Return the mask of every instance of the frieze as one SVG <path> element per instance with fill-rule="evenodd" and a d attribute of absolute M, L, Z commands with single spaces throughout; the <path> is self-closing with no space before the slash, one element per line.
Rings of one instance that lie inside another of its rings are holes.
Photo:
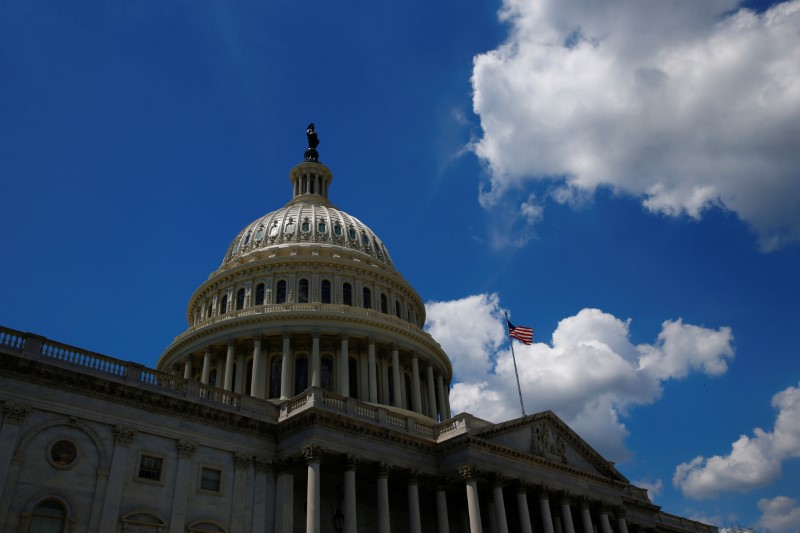
<path fill-rule="evenodd" d="M 566 446 L 561 436 L 554 431 L 545 420 L 536 424 L 531 427 L 531 452 L 535 455 L 559 462 L 563 464 L 568 464 L 566 453 Z"/>

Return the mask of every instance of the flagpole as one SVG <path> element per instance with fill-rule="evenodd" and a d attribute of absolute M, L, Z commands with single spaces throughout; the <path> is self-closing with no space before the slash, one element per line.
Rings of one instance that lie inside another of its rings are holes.
<path fill-rule="evenodd" d="M 510 344 L 511 344 L 512 358 L 514 366 L 516 380 L 518 388 L 519 397 L 521 408 L 523 418 L 526 416 L 521 389 L 517 368 L 514 350 L 513 345 L 513 339 L 510 335 L 509 324 L 508 312 L 506 310 L 505 315 L 507 323 L 507 327 L 506 329 L 509 336 Z"/>

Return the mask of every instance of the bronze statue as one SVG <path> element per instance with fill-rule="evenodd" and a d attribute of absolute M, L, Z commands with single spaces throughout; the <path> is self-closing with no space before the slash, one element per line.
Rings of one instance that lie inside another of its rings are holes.
<path fill-rule="evenodd" d="M 319 143 L 318 137 L 315 131 L 315 127 L 313 123 L 310 123 L 308 126 L 306 131 L 308 143 L 308 148 L 305 152 L 304 156 L 306 161 L 311 161 L 318 162 L 318 153 L 316 149 Z"/>

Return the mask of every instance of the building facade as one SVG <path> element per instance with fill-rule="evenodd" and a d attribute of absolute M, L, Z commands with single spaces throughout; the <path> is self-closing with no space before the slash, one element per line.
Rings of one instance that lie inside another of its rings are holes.
<path fill-rule="evenodd" d="M 154 370 L 33 335 L 0 327 L 0 530 L 12 532 L 191 532 L 260 533 L 325 532 L 552 533 L 715 532 L 717 528 L 665 513 L 549 410 L 496 425 L 449 408 L 452 365 L 439 344 L 422 329 L 426 312 L 421 298 L 396 269 L 385 245 L 366 225 L 329 203 L 332 172 L 319 162 L 311 143 L 305 160 L 290 171 L 292 199 L 283 207 L 252 222 L 235 237 L 220 266 L 191 296 L 187 310 L 188 327 L 164 352 Z"/>

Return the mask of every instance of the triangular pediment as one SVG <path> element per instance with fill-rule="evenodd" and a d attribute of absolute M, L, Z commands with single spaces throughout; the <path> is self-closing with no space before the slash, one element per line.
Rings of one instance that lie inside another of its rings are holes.
<path fill-rule="evenodd" d="M 612 462 L 606 460 L 550 410 L 540 413 L 498 424 L 485 428 L 474 434 L 474 437 L 530 455 L 538 460 L 558 465 L 563 465 L 596 476 L 600 476 L 627 483 L 630 482 L 617 471 Z"/>

